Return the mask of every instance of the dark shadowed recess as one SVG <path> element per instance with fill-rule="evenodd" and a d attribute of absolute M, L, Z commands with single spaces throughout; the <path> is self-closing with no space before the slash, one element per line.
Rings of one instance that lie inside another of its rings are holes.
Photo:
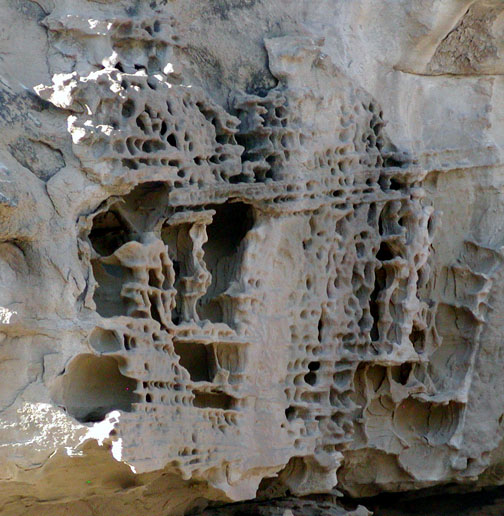
<path fill-rule="evenodd" d="M 211 284 L 206 294 L 199 302 L 198 311 L 201 318 L 216 322 L 223 322 L 223 312 L 217 297 L 224 292 L 235 278 L 243 254 L 241 244 L 247 233 L 253 227 L 254 219 L 253 208 L 249 205 L 237 201 L 237 203 L 227 203 L 220 205 L 210 205 L 206 208 L 216 210 L 212 222 L 207 229 L 208 241 L 203 245 L 205 263 L 212 276 Z"/>
<path fill-rule="evenodd" d="M 374 516 L 500 516 L 504 515 L 504 487 L 497 487 L 476 491 L 471 491 L 471 486 L 466 486 L 465 491 L 462 485 L 451 484 L 445 486 L 402 493 L 386 493 L 373 497 L 356 500 L 348 498 L 343 500 L 354 504 L 357 502 L 372 511 Z"/>
<path fill-rule="evenodd" d="M 91 354 L 82 354 L 74 358 L 67 368 L 61 381 L 62 397 L 65 408 L 69 414 L 82 423 L 89 423 L 102 421 L 109 412 L 116 410 L 131 412 L 134 403 L 139 401 L 139 397 L 135 392 L 137 381 L 122 374 L 116 359 L 109 356 L 103 356 L 99 357 Z"/>

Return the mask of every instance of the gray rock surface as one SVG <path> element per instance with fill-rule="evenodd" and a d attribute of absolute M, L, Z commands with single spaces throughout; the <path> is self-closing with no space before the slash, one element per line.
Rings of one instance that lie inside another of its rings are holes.
<path fill-rule="evenodd" d="M 495 0 L 6 0 L 0 6 L 0 511 L 2 515 L 178 515 L 219 510 L 219 505 L 256 499 L 247 509 L 261 515 L 368 514 L 366 508 L 347 509 L 336 500 L 342 494 L 359 499 L 385 492 L 412 491 L 450 484 L 462 492 L 504 483 L 504 355 L 501 344 L 504 329 L 503 62 L 504 4 Z"/>

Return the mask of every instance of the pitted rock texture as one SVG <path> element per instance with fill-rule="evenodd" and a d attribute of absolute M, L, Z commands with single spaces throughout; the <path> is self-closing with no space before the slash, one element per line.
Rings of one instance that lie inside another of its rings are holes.
<path fill-rule="evenodd" d="M 4 514 L 193 514 L 228 510 L 229 514 L 367 514 L 367 508 L 347 509 L 336 498 L 372 496 L 384 491 L 406 491 L 452 484 L 464 491 L 502 483 L 503 397 L 501 345 L 503 264 L 502 144 L 501 2 L 465 0 L 250 1 L 8 0 L 0 9 L 3 40 L 0 56 L 0 276 L 0 445 L 0 511 Z M 255 505 L 228 505 L 256 498 Z"/>

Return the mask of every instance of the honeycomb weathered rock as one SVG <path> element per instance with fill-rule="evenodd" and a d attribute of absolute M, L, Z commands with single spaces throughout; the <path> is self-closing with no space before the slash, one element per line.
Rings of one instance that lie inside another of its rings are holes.
<path fill-rule="evenodd" d="M 470 75 L 494 73 L 499 63 L 500 6 L 493 2 L 360 0 L 351 6 L 333 2 L 192 0 L 188 2 L 109 0 L 10 0 L 0 9 L 13 24 L 4 29 L 17 42 L 19 15 L 41 42 L 32 50 L 46 68 L 15 67 L 16 44 L 12 56 L 0 54 L 0 124 L 6 136 L 0 146 L 0 345 L 4 378 L 0 386 L 0 506 L 2 514 L 77 513 L 181 514 L 205 510 L 206 505 L 259 498 L 258 505 L 207 509 L 270 514 L 366 514 L 366 508 L 348 512 L 336 503 L 337 489 L 356 497 L 454 483 L 476 486 L 502 483 L 502 398 L 500 337 L 502 276 L 500 122 L 492 109 L 503 89 L 498 79 Z M 328 498 L 294 501 L 293 497 L 324 494 Z M 402 48 L 387 45 L 393 32 Z"/>

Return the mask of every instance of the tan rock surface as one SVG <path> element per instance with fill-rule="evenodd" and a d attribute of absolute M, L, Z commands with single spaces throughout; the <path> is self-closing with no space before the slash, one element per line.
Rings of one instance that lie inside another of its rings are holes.
<path fill-rule="evenodd" d="M 179 515 L 258 498 L 250 514 L 367 514 L 365 508 L 345 509 L 335 500 L 340 492 L 355 498 L 453 484 L 462 490 L 503 484 L 504 355 L 501 351 L 504 305 L 502 157 L 504 89 L 502 79 L 504 12 L 502 2 L 486 0 L 171 0 L 5 0 L 0 6 L 0 412 L 0 514 Z M 307 495 L 325 495 L 327 499 L 294 500 Z"/>

